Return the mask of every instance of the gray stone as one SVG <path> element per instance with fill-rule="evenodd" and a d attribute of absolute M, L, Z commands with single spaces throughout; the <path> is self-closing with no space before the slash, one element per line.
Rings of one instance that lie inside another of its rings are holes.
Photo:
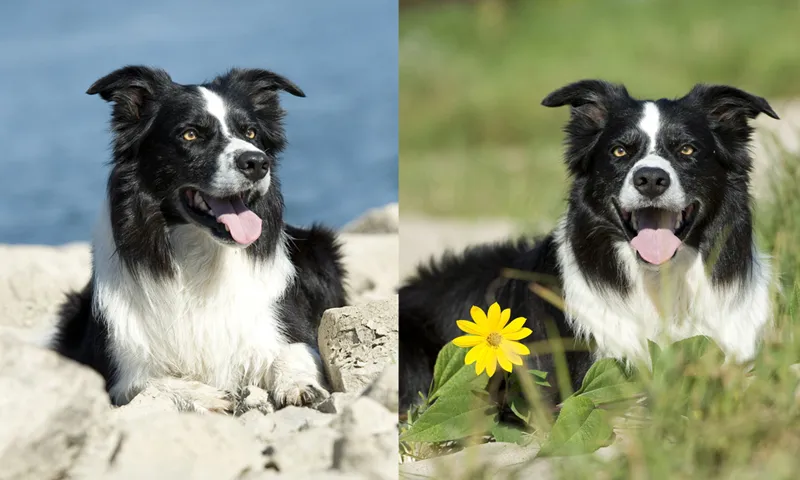
<path fill-rule="evenodd" d="M 0 427 L 0 479 L 43 479 L 68 477 L 80 462 L 78 457 L 102 453 L 102 444 L 113 436 L 105 420 L 110 407 L 103 380 L 97 373 L 48 351 L 24 344 L 6 335 L 0 335 Z"/>
<path fill-rule="evenodd" d="M 328 310 L 324 313 L 319 330 L 318 341 L 322 360 L 334 391 L 349 392 L 360 392 L 373 382 L 388 364 L 397 363 L 398 355 L 398 299 L 396 295 L 389 299 L 356 306 Z"/>
<path fill-rule="evenodd" d="M 297 432 L 269 441 L 264 451 L 267 461 L 267 468 L 274 469 L 281 473 L 305 473 L 323 471 L 331 468 L 333 464 L 334 443 L 340 436 L 339 432 L 329 427 L 318 427 Z"/>
<path fill-rule="evenodd" d="M 341 412 L 345 406 L 349 404 L 357 398 L 357 395 L 353 393 L 333 392 L 330 396 L 314 407 L 321 412 L 333 414 Z"/>
<path fill-rule="evenodd" d="M 275 423 L 275 429 L 270 433 L 269 438 L 280 438 L 292 433 L 310 429 L 329 425 L 336 416 L 329 414 L 320 412 L 311 408 L 292 406 L 288 406 L 273 413 L 265 417 Z"/>
<path fill-rule="evenodd" d="M 110 463 L 106 478 L 118 480 L 138 480 L 146 478 L 174 478 L 219 480 L 240 478 L 248 472 L 256 472 L 264 469 L 264 458 L 261 452 L 262 447 L 248 430 L 231 417 L 213 414 L 173 413 L 160 413 L 139 418 L 136 422 L 121 422 L 122 438 Z"/>
<path fill-rule="evenodd" d="M 239 422 L 262 444 L 266 444 L 273 435 L 277 427 L 275 422 L 273 419 L 269 418 L 259 411 L 254 409 L 246 412 L 239 417 L 238 418 Z"/>
<path fill-rule="evenodd" d="M 397 363 L 393 363 L 386 366 L 383 371 L 375 380 L 372 384 L 368 386 L 363 395 L 376 401 L 392 412 L 398 413 L 399 407 L 399 369 Z"/>
<path fill-rule="evenodd" d="M 399 238 L 397 234 L 341 234 L 342 246 L 342 251 L 347 272 L 347 280 L 346 291 L 350 304 L 357 305 L 389 297 L 396 294 L 399 283 L 399 271 L 398 267 L 399 249 Z"/>
<path fill-rule="evenodd" d="M 398 203 L 393 203 L 377 208 L 371 209 L 359 217 L 344 226 L 341 231 L 345 233 L 367 233 L 371 234 L 380 233 L 398 233 L 399 229 L 399 208 Z"/>
<path fill-rule="evenodd" d="M 453 454 L 419 461 L 400 464 L 400 478 L 405 479 L 430 478 L 489 478 L 496 479 L 527 478 L 545 479 L 553 478 L 552 466 L 548 460 L 534 460 L 539 450 L 539 446 L 521 446 L 510 443 L 488 443 L 470 447 Z"/>
<path fill-rule="evenodd" d="M 369 397 L 360 397 L 356 401 L 344 408 L 343 412 L 332 425 L 343 434 L 336 442 L 334 450 L 334 467 L 341 472 L 356 472 L 375 479 L 395 479 L 398 474 L 397 467 L 399 460 L 397 440 L 398 433 L 397 426 L 398 417 Z"/>

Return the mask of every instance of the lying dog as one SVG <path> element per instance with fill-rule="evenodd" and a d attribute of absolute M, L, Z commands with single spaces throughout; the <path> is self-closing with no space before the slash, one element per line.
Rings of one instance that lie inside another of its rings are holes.
<path fill-rule="evenodd" d="M 470 248 L 460 255 L 447 254 L 442 259 L 422 268 L 400 289 L 400 324 L 401 406 L 406 408 L 418 399 L 417 391 L 427 392 L 438 351 L 460 333 L 455 320 L 469 318 L 470 305 L 485 307 L 495 299 L 515 316 L 525 317 L 533 333 L 525 342 L 547 340 L 547 323 L 552 320 L 557 336 L 581 338 L 594 345 L 592 351 L 573 351 L 566 354 L 571 381 L 577 387 L 594 359 L 601 357 L 647 361 L 647 340 L 664 342 L 701 334 L 712 337 L 731 359 L 746 361 L 754 356 L 762 330 L 770 318 L 770 266 L 754 244 L 749 179 L 752 162 L 748 148 L 752 129 L 747 121 L 762 113 L 779 118 L 764 99 L 729 86 L 697 85 L 682 99 L 648 101 L 633 99 L 623 86 L 595 80 L 585 80 L 565 86 L 548 95 L 542 102 L 547 107 L 571 106 L 571 116 L 566 128 L 566 162 L 572 181 L 567 210 L 555 230 L 538 243 L 525 240 Z M 567 312 L 562 312 L 532 292 L 528 281 L 503 278 L 503 269 L 512 269 L 552 278 L 562 294 Z M 546 354 L 533 358 L 536 369 L 554 372 L 553 359 Z"/>
<path fill-rule="evenodd" d="M 123 405 L 149 384 L 168 392 L 184 410 L 229 410 L 230 393 L 250 384 L 267 389 L 277 406 L 310 404 L 328 395 L 316 345 L 317 326 L 324 310 L 345 305 L 341 257 L 335 234 L 324 228 L 300 229 L 283 223 L 284 206 L 276 166 L 285 142 L 279 91 L 301 97 L 305 94 L 288 79 L 266 70 L 235 69 L 203 85 L 178 85 L 162 70 L 132 66 L 114 71 L 93 84 L 87 92 L 112 103 L 113 159 L 106 198 L 93 239 L 93 275 L 83 292 L 71 294 L 63 307 L 52 347 L 61 354 L 92 367 L 105 377 L 112 402 Z"/>

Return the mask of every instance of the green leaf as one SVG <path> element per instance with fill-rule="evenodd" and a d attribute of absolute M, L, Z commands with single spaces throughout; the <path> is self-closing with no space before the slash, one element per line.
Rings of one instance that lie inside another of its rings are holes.
<path fill-rule="evenodd" d="M 490 378 L 486 375 L 476 375 L 474 365 L 464 365 L 467 350 L 449 343 L 440 351 L 435 365 L 433 383 L 428 402 L 430 403 L 443 396 L 464 394 L 474 390 L 484 390 Z"/>
<path fill-rule="evenodd" d="M 661 349 L 658 344 L 648 339 L 648 347 L 651 363 L 651 367 L 654 368 L 658 364 L 661 353 Z"/>
<path fill-rule="evenodd" d="M 538 378 L 543 381 L 546 380 L 548 373 L 543 371 L 531 369 L 532 370 L 528 370 L 528 373 Z"/>
<path fill-rule="evenodd" d="M 573 396 L 566 400 L 548 438 L 537 456 L 551 456 L 574 455 L 592 452 L 611 443 L 614 437 L 613 429 L 610 424 L 608 412 L 597 408 L 590 398 Z"/>
<path fill-rule="evenodd" d="M 588 398 L 596 405 L 600 405 L 617 402 L 628 399 L 643 391 L 642 387 L 632 376 L 625 372 L 624 367 L 615 359 L 599 359 L 593 364 L 585 376 L 581 387 L 573 396 Z"/>
<path fill-rule="evenodd" d="M 407 442 L 429 442 L 434 443 L 461 439 L 474 435 L 482 435 L 488 433 L 497 423 L 497 411 L 496 406 L 487 401 L 486 397 L 468 392 L 462 394 L 442 396 L 430 407 L 422 413 L 416 421 L 406 432 L 401 435 L 400 440 Z"/>
<path fill-rule="evenodd" d="M 530 439 L 530 436 L 525 434 L 524 430 L 505 424 L 498 423 L 491 429 L 491 433 L 496 442 L 509 443 L 515 443 L 519 445 L 524 445 L 528 443 Z"/>

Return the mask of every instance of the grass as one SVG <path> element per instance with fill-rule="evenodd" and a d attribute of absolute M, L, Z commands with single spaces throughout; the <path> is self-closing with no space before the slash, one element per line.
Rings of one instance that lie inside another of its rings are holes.
<path fill-rule="evenodd" d="M 795 1 L 652 1 L 644 0 L 578 1 L 487 1 L 474 5 L 458 3 L 404 9 L 401 14 L 400 65 L 400 200 L 403 211 L 462 217 L 503 216 L 546 228 L 562 211 L 567 184 L 561 160 L 561 129 L 568 112 L 540 107 L 538 102 L 552 90 L 575 79 L 595 77 L 624 82 L 636 97 L 675 97 L 686 93 L 697 81 L 729 83 L 772 100 L 800 96 L 800 5 Z M 657 398 L 644 428 L 626 429 L 616 457 L 607 461 L 591 454 L 555 464 L 560 478 L 692 478 L 791 479 L 800 469 L 800 319 L 800 158 L 786 154 L 777 160 L 781 174 L 773 181 L 773 201 L 756 206 L 758 245 L 770 255 L 780 288 L 774 293 L 775 324 L 765 340 L 752 371 L 727 366 L 703 373 L 695 393 L 714 383 L 725 385 L 721 395 L 692 399 L 699 404 L 686 415 L 672 408 L 683 400 L 671 385 L 654 386 L 650 396 Z"/>
<path fill-rule="evenodd" d="M 697 82 L 729 83 L 771 99 L 800 96 L 800 10 L 796 0 L 732 1 L 711 0 L 695 1 L 680 0 L 532 1 L 485 0 L 475 5 L 458 3 L 403 9 L 400 22 L 400 200 L 403 210 L 443 216 L 508 216 L 537 224 L 552 222 L 562 210 L 566 183 L 561 158 L 561 128 L 568 115 L 567 110 L 542 108 L 538 103 L 548 92 L 580 78 L 602 78 L 626 83 L 633 95 L 644 97 L 676 97 L 684 94 Z"/>

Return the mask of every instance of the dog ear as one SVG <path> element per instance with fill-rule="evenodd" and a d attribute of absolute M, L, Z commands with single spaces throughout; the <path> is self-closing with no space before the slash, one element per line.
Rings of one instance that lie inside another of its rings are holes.
<path fill-rule="evenodd" d="M 99 79 L 85 92 L 90 95 L 99 94 L 104 100 L 114 103 L 114 122 L 120 122 L 135 123 L 139 121 L 146 101 L 153 98 L 159 86 L 172 82 L 171 78 L 165 71 L 142 66 L 127 66 L 116 70 L 109 74 Z"/>
<path fill-rule="evenodd" d="M 295 84 L 291 81 L 284 77 L 271 71 L 260 69 L 232 69 L 227 76 L 230 82 L 242 85 L 249 94 L 251 99 L 256 106 L 265 106 L 270 104 L 275 98 L 277 91 L 284 91 L 296 97 L 305 97 L 305 93 Z"/>
<path fill-rule="evenodd" d="M 575 175 L 580 175 L 586 172 L 589 167 L 591 155 L 607 122 L 612 103 L 617 99 L 629 97 L 624 86 L 598 80 L 583 80 L 565 86 L 547 95 L 542 101 L 542 105 L 549 107 L 558 107 L 570 104 L 570 119 L 564 130 L 567 136 L 565 159 L 569 171 Z"/>
<path fill-rule="evenodd" d="M 780 119 L 765 99 L 730 86 L 698 84 L 685 97 L 692 101 L 700 103 L 708 112 L 709 118 L 712 122 L 712 127 L 726 126 L 738 129 L 747 127 L 747 119 L 753 119 L 763 113 L 774 119 Z"/>
<path fill-rule="evenodd" d="M 543 99 L 541 105 L 548 107 L 558 107 L 570 104 L 572 121 L 578 121 L 588 127 L 603 128 L 608 118 L 609 104 L 613 98 L 628 95 L 627 91 L 624 86 L 598 80 L 582 80 L 563 87 L 552 92 Z"/>

